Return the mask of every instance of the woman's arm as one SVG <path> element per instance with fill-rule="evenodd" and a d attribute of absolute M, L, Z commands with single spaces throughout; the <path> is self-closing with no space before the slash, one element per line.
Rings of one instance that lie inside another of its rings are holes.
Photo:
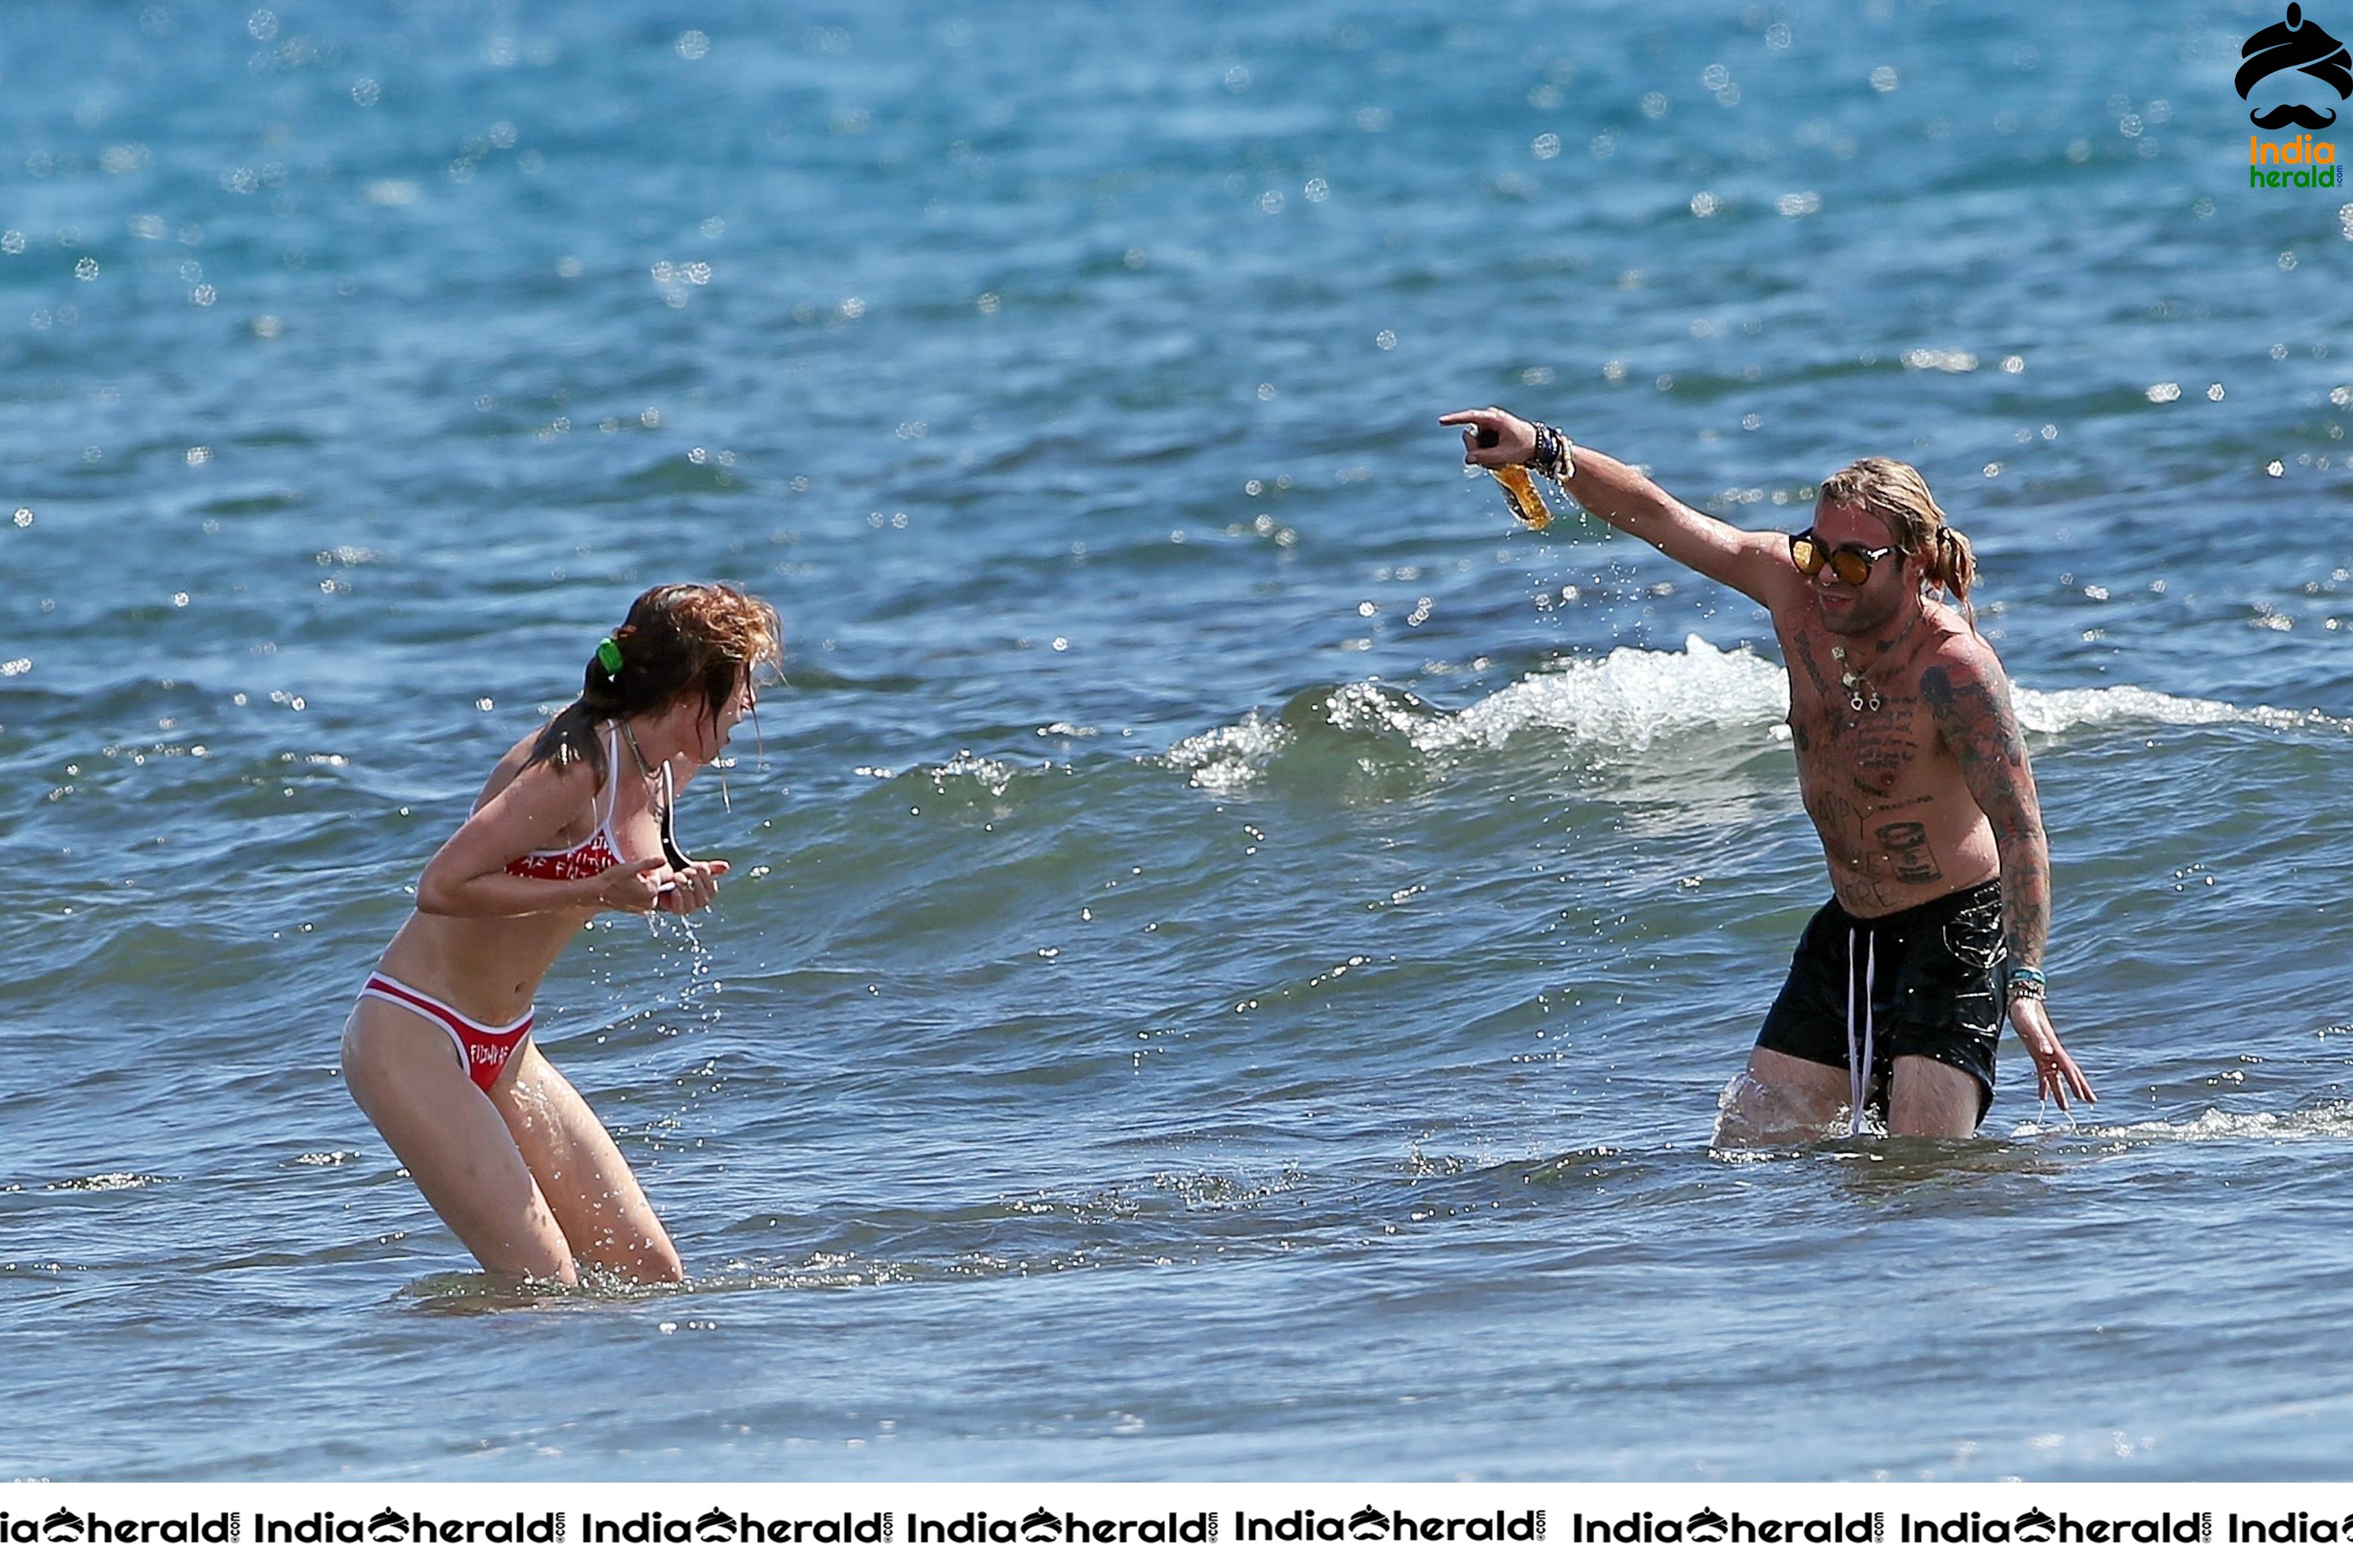
<path fill-rule="evenodd" d="M 667 862 L 659 856 L 617 866 L 594 879 L 554 880 L 512 875 L 505 868 L 594 809 L 596 784 L 592 766 L 578 763 L 561 769 L 549 763 L 524 767 L 506 786 L 483 802 L 433 858 L 419 879 L 417 903 L 422 913 L 464 918 L 505 918 L 564 910 L 605 907 L 640 911 L 655 909 Z"/>

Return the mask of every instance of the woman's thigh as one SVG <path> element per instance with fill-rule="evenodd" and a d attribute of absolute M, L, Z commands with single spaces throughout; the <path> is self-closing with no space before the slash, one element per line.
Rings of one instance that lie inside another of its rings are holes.
<path fill-rule="evenodd" d="M 346 1087 L 438 1213 L 488 1271 L 575 1283 L 571 1247 L 499 1112 L 467 1076 L 448 1035 L 434 1024 L 387 1003 L 363 998 L 343 1030 L 343 1060 Z"/>
<path fill-rule="evenodd" d="M 491 1097 L 577 1258 L 622 1278 L 641 1282 L 677 1282 L 685 1277 L 679 1256 L 617 1145 L 580 1094 L 533 1044 L 525 1046 Z"/>

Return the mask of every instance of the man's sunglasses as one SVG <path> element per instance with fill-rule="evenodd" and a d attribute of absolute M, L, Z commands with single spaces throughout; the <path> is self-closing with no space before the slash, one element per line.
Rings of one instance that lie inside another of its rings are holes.
<path fill-rule="evenodd" d="M 1800 574 L 1810 579 L 1818 578 L 1826 565 L 1845 586 L 1860 586 L 1867 582 L 1876 563 L 1883 558 L 1902 553 L 1894 547 L 1863 547 L 1849 543 L 1827 549 L 1812 530 L 1789 536 L 1788 544 L 1792 562 Z"/>

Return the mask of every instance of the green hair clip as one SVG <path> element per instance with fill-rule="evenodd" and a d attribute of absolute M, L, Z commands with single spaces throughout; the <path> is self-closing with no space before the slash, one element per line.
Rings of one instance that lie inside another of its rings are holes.
<path fill-rule="evenodd" d="M 595 652 L 596 660 L 607 676 L 617 677 L 624 666 L 624 657 L 621 648 L 615 637 L 607 636 L 597 644 Z"/>

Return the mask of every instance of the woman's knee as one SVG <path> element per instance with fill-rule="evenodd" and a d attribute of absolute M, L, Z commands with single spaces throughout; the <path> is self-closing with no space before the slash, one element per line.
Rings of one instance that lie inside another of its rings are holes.
<path fill-rule="evenodd" d="M 640 1233 L 624 1237 L 607 1233 L 587 1247 L 575 1246 L 574 1249 L 582 1263 L 599 1272 L 633 1284 L 670 1285 L 685 1283 L 686 1276 L 681 1258 L 669 1238 L 658 1229 L 650 1234 Z"/>
<path fill-rule="evenodd" d="M 665 1236 L 655 1238 L 645 1261 L 648 1283 L 683 1284 L 686 1278 L 682 1261 L 675 1247 Z"/>

